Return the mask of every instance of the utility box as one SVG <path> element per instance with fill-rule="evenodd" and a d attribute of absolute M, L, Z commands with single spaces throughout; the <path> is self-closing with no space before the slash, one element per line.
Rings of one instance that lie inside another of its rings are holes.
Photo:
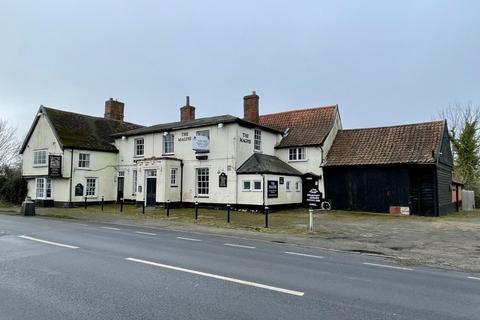
<path fill-rule="evenodd" d="M 21 214 L 25 216 L 35 216 L 35 202 L 29 197 L 28 196 L 22 204 L 21 209 Z"/>

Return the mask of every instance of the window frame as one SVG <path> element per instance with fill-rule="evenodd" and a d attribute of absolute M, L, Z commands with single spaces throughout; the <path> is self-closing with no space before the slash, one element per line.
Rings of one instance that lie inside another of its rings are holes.
<path fill-rule="evenodd" d="M 252 180 L 253 184 L 252 184 L 253 186 L 252 191 L 255 192 L 259 192 L 263 191 L 263 184 L 262 180 Z M 258 190 L 255 186 L 256 183 L 260 183 L 260 187 Z"/>
<path fill-rule="evenodd" d="M 304 147 L 293 147 L 288 149 L 288 160 L 291 161 L 307 161 L 306 152 L 306 148 Z M 300 159 L 300 155 L 302 156 Z"/>
<path fill-rule="evenodd" d="M 254 129 L 254 152 L 261 152 L 262 150 L 262 134 L 261 130 L 258 129 Z M 257 146 L 258 144 L 258 148 Z"/>
<path fill-rule="evenodd" d="M 48 158 L 49 152 L 48 154 L 48 149 L 35 149 L 37 150 L 33 150 L 33 167 L 44 167 L 48 166 Z M 44 153 L 45 155 L 44 163 L 36 163 L 36 161 L 38 158 L 36 155 L 39 153 Z"/>
<path fill-rule="evenodd" d="M 99 182 L 98 184 L 99 178 L 97 177 L 85 177 L 85 191 L 84 196 L 88 198 L 97 198 L 98 196 Z M 89 188 L 91 188 L 91 186 L 89 186 L 89 180 L 91 180 L 95 181 L 94 189 L 94 193 L 93 194 L 89 194 Z"/>
<path fill-rule="evenodd" d="M 296 192 L 300 192 L 301 190 L 301 181 L 295 181 L 295 190 Z"/>
<path fill-rule="evenodd" d="M 252 191 L 252 185 L 251 180 L 242 180 L 242 191 L 244 192 L 248 192 Z M 246 183 L 248 183 L 248 188 L 246 188 Z"/>
<path fill-rule="evenodd" d="M 47 177 L 39 177 L 35 179 L 35 199 L 52 199 L 53 197 L 53 188 L 52 179 Z M 39 181 L 42 181 L 41 195 L 39 195 Z M 49 197 L 48 195 L 48 190 L 50 193 Z"/>
<path fill-rule="evenodd" d="M 138 183 L 138 172 L 135 168 L 133 171 L 132 169 L 132 195 L 136 195 Z"/>
<path fill-rule="evenodd" d="M 175 143 L 175 137 L 173 133 L 168 133 L 163 135 L 163 145 L 162 154 L 165 155 L 173 155 L 175 152 L 175 146 L 174 141 Z M 171 152 L 166 152 L 170 150 L 167 150 L 167 146 L 171 147 L 171 148 Z M 167 137 L 170 138 L 171 136 L 171 141 L 169 141 L 168 142 Z"/>
<path fill-rule="evenodd" d="M 289 180 L 285 180 L 285 186 L 286 192 L 291 192 L 292 190 L 291 185 L 291 181 Z"/>
<path fill-rule="evenodd" d="M 178 187 L 178 168 L 176 167 L 172 167 L 170 170 L 170 186 L 173 187 Z"/>
<path fill-rule="evenodd" d="M 210 176 L 209 167 L 198 167 L 195 171 L 195 193 L 197 198 L 208 198 L 210 194 Z M 203 177 L 204 179 L 199 179 Z M 200 185 L 202 183 L 205 185 Z M 203 172 L 203 174 L 200 173 Z"/>
<path fill-rule="evenodd" d="M 134 139 L 134 157 L 144 157 L 145 153 L 145 141 L 144 137 L 139 137 Z M 139 146 L 141 146 L 141 153 L 139 153 Z M 139 143 L 141 140 L 141 144 Z"/>
<path fill-rule="evenodd" d="M 77 168 L 82 169 L 90 169 L 91 165 L 91 153 L 89 152 L 79 152 L 78 157 Z M 81 155 L 88 156 L 88 159 L 81 159 Z M 81 162 L 89 164 L 87 165 L 89 166 L 81 166 Z"/>

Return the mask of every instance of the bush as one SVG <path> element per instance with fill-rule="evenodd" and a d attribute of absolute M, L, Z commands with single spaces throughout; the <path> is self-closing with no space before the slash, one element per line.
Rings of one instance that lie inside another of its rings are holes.
<path fill-rule="evenodd" d="M 27 183 L 25 179 L 23 179 L 21 169 L 5 166 L 0 169 L 0 200 L 1 200 L 15 204 L 21 204 L 25 198 L 27 194 Z"/>

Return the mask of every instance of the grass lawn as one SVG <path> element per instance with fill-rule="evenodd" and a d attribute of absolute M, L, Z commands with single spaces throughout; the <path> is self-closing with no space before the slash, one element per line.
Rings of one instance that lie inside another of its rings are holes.
<path fill-rule="evenodd" d="M 19 210 L 19 206 L 6 202 L 2 200 L 0 200 L 0 211 L 9 212 L 16 212 Z"/>

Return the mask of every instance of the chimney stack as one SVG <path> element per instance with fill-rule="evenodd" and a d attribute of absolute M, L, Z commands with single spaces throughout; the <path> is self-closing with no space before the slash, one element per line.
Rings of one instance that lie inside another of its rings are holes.
<path fill-rule="evenodd" d="M 194 106 L 190 106 L 190 100 L 188 95 L 186 98 L 186 105 L 180 108 L 180 117 L 181 122 L 193 120 L 195 120 L 195 108 Z"/>
<path fill-rule="evenodd" d="M 251 122 L 258 123 L 259 121 L 259 97 L 254 90 L 251 95 L 244 96 L 244 120 Z"/>
<path fill-rule="evenodd" d="M 105 102 L 105 111 L 104 118 L 113 120 L 122 121 L 124 120 L 124 103 L 113 99 L 114 98 L 111 98 Z"/>

